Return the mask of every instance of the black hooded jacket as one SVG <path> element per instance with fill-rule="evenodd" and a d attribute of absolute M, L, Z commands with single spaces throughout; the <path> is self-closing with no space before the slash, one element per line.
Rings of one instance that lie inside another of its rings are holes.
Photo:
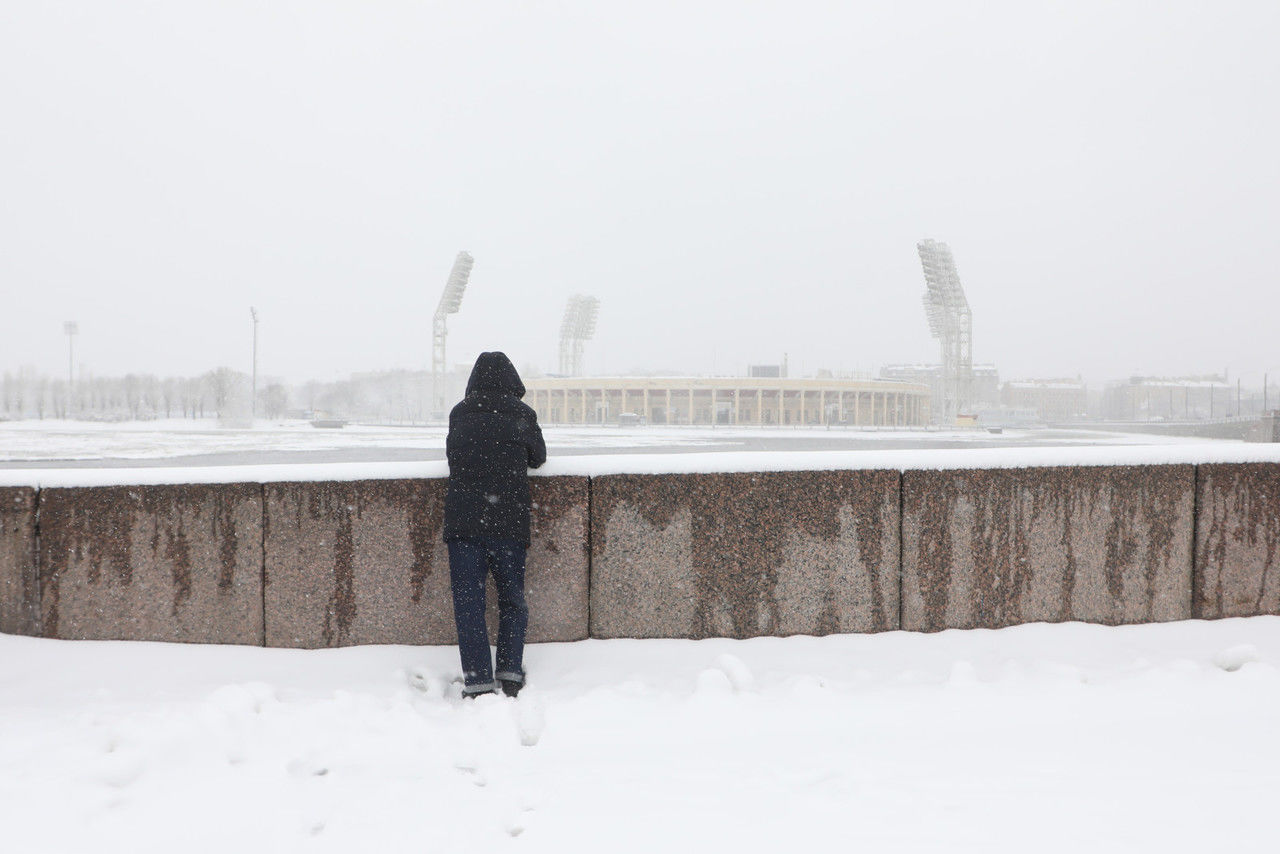
<path fill-rule="evenodd" d="M 465 398 L 451 410 L 446 450 L 450 473 L 446 500 L 443 538 L 449 540 L 471 537 L 497 537 L 530 542 L 530 496 L 527 469 L 540 467 L 546 460 L 545 444 L 533 409 L 521 401 L 525 388 L 509 358 L 502 352 L 484 352 L 478 357 L 468 382 Z"/>

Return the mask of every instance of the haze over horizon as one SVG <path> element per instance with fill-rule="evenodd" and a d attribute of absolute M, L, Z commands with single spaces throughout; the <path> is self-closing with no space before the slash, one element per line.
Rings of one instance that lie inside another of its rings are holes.
<path fill-rule="evenodd" d="M 998 365 L 1002 379 L 1083 375 L 1092 385 L 1131 374 L 1280 373 L 1276 336 L 1280 152 L 1280 5 L 1260 2 L 990 4 L 977 10 L 939 1 L 854 8 L 841 4 L 654 3 L 637 9 L 597 4 L 103 3 L 74 2 L 0 5 L 0 110 L 7 120 L 0 136 L 0 372 L 28 365 L 55 376 L 67 370 L 63 320 L 80 322 L 76 362 L 96 374 L 198 374 L 221 364 L 248 370 L 251 304 L 262 314 L 260 372 L 297 382 L 381 369 L 430 369 L 432 314 L 457 251 L 470 251 L 476 264 L 459 314 L 449 317 L 449 362 L 466 363 L 483 349 L 504 349 L 517 365 L 555 371 L 560 317 L 571 293 L 600 298 L 599 329 L 585 351 L 588 374 L 648 369 L 732 373 L 788 355 L 794 374 L 938 360 L 921 305 L 924 284 L 915 244 L 927 236 L 950 244 L 974 315 L 974 361 Z"/>

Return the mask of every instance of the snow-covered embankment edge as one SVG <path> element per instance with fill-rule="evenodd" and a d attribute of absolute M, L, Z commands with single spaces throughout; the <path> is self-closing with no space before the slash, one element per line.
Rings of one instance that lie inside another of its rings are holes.
<path fill-rule="evenodd" d="M 871 450 L 803 452 L 740 452 L 576 455 L 552 458 L 535 476 L 598 476 L 624 474 L 684 474 L 780 471 L 861 470 L 940 470 L 1091 466 L 1140 466 L 1185 464 L 1280 463 L 1280 444 L 1191 443 L 1145 446 Z M 197 483 L 262 483 L 444 478 L 449 475 L 446 461 L 218 466 L 112 468 L 0 469 L 0 487 L 46 488 Z"/>

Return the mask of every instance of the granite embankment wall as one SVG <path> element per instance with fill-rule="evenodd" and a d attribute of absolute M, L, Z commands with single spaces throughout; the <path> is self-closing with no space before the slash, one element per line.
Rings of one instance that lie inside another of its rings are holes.
<path fill-rule="evenodd" d="M 1028 622 L 1077 620 L 1113 624 L 1280 613 L 1280 462 L 930 470 L 864 470 L 536 477 L 527 582 L 531 642 L 624 637 L 699 638 L 996 627 Z M 427 479 L 35 488 L 0 486 L 0 632 L 59 638 L 183 641 L 313 648 L 372 643 L 441 644 L 454 642 L 446 551 L 440 535 L 445 479 Z"/>

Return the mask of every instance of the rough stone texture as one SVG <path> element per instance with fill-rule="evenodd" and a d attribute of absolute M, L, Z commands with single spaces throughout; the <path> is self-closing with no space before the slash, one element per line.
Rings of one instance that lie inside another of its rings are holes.
<path fill-rule="evenodd" d="M 265 490 L 267 529 L 266 549 L 266 645 L 309 648 L 363 644 L 456 644 L 446 547 L 441 538 L 446 479 L 267 484 Z M 526 574 L 526 597 L 530 611 L 529 642 L 574 640 L 586 637 L 588 597 L 587 532 L 588 487 L 586 477 L 537 477 L 530 479 L 534 505 Z M 490 579 L 488 600 L 491 634 L 497 632 L 496 599 Z"/>
<path fill-rule="evenodd" d="M 261 487 L 256 484 L 189 485 L 46 489 L 39 493 L 40 552 L 39 561 L 44 635 L 49 637 L 261 644 L 263 632 L 261 585 Z"/>
<path fill-rule="evenodd" d="M 812 471 L 760 473 L 601 476 L 592 479 L 592 548 L 591 633 L 594 638 L 635 637 L 706 638 L 880 631 L 898 628 L 899 474 L 895 471 Z"/>
<path fill-rule="evenodd" d="M 1196 561 L 1194 580 L 1194 616 L 1199 619 L 1280 613 L 1280 465 L 1275 463 L 1202 465 L 1198 467 L 1196 535 Z"/>
<path fill-rule="evenodd" d="M 1169 621 L 1190 618 L 1194 466 L 1184 465 L 933 471 L 908 471 L 903 476 L 903 629 L 933 631 L 949 628 L 998 627 L 1028 622 L 1076 620 L 1108 624 Z"/>
<path fill-rule="evenodd" d="M 40 635 L 40 612 L 39 589 L 36 561 L 36 544 L 35 525 L 36 493 L 34 489 L 23 487 L 2 487 L 0 491 L 0 632 L 12 634 Z"/>
<path fill-rule="evenodd" d="M 589 532 L 590 483 L 587 477 L 531 477 L 531 495 L 533 503 L 531 526 L 531 543 L 527 556 L 526 591 L 530 614 L 528 640 L 532 642 L 581 640 L 588 637 L 590 567 Z M 496 601 L 496 595 L 490 585 L 489 600 Z M 496 615 L 490 624 L 496 634 Z M 453 635 L 453 622 L 450 618 L 449 627 Z"/>

